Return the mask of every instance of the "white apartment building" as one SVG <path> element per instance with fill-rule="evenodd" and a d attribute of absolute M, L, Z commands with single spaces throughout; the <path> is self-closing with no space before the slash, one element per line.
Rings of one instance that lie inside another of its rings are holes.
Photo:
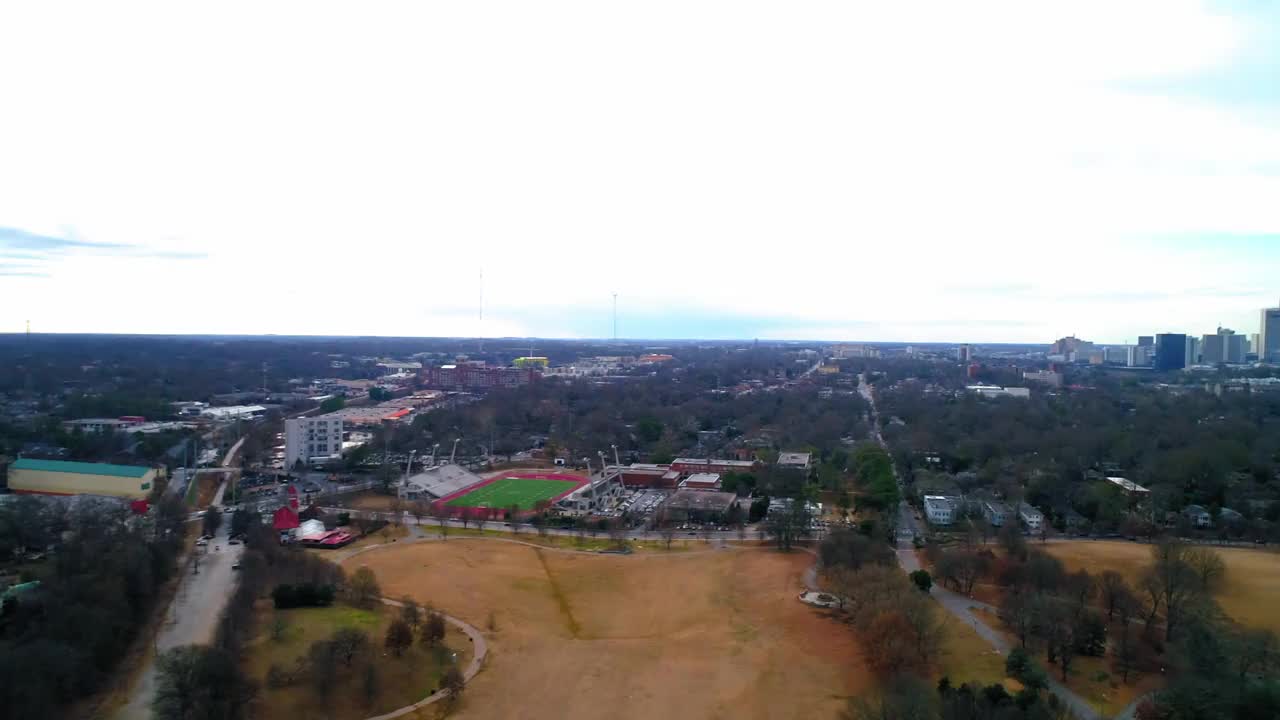
<path fill-rule="evenodd" d="M 314 418 L 301 418 L 287 419 L 285 423 L 285 462 L 287 468 L 292 468 L 299 459 L 306 465 L 316 459 L 327 459 L 340 456 L 343 445 L 343 419 L 322 415 Z"/>
<path fill-rule="evenodd" d="M 927 495 L 923 497 L 925 513 L 928 521 L 931 525 L 949 525 L 954 522 L 956 506 L 951 499 L 944 496 L 937 496 Z"/>
<path fill-rule="evenodd" d="M 1023 523 L 1032 531 L 1039 531 L 1042 527 L 1044 523 L 1044 515 L 1036 508 L 1026 503 L 1021 503 L 1019 507 L 1019 516 Z"/>

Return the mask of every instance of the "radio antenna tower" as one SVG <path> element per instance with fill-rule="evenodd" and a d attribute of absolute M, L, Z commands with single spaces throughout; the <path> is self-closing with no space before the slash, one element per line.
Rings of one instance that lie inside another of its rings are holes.
<path fill-rule="evenodd" d="M 616 344 L 618 338 L 617 331 L 617 301 L 618 295 L 615 291 L 612 295 L 613 303 L 613 315 L 612 319 L 613 323 L 613 339 Z"/>
<path fill-rule="evenodd" d="M 479 337 L 479 349 L 480 353 L 483 353 L 483 300 L 483 269 L 481 266 L 479 274 Z"/>

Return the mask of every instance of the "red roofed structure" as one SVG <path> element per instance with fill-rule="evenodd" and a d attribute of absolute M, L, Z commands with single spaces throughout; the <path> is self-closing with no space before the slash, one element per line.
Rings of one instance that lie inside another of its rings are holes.
<path fill-rule="evenodd" d="M 282 507 L 273 513 L 273 526 L 276 531 L 285 531 L 298 528 L 300 524 L 298 514 L 288 507 Z"/>

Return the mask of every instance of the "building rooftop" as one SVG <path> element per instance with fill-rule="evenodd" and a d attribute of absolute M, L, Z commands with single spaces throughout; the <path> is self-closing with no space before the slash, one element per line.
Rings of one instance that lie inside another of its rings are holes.
<path fill-rule="evenodd" d="M 791 452 L 783 452 L 779 454 L 777 464 L 781 466 L 808 467 L 810 463 L 811 457 L 811 453 Z"/>
<path fill-rule="evenodd" d="M 1149 490 L 1127 479 L 1120 477 L 1108 476 L 1107 481 L 1118 486 L 1127 492 L 1132 493 L 1147 493 Z"/>
<path fill-rule="evenodd" d="M 677 490 L 667 501 L 666 506 L 671 509 L 721 512 L 725 511 L 736 501 L 737 497 L 735 493 L 712 491 L 684 490 Z"/>
<path fill-rule="evenodd" d="M 44 472 L 56 472 L 86 474 L 134 478 L 142 478 L 153 468 L 138 466 L 130 466 L 96 463 L 21 458 L 10 464 L 10 470 L 26 470 Z"/>

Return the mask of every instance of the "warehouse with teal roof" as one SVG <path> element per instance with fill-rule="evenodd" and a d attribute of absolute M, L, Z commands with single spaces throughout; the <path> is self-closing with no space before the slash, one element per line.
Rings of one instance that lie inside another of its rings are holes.
<path fill-rule="evenodd" d="M 150 467 L 21 458 L 12 463 L 8 469 L 8 488 L 15 493 L 70 496 L 75 495 L 95 495 L 117 497 L 129 499 L 145 499 L 151 492 L 157 477 L 157 469 Z"/>

